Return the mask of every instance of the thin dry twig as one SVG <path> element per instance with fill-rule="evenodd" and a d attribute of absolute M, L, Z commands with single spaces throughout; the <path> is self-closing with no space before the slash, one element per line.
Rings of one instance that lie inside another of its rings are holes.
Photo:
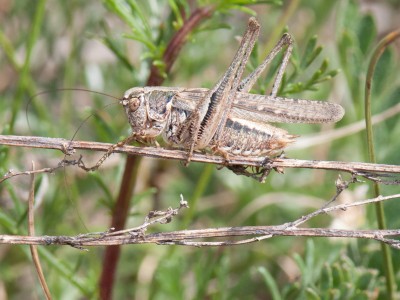
<path fill-rule="evenodd" d="M 36 245 L 30 245 L 30 250 L 35 267 L 36 271 L 38 275 L 41 286 L 45 295 L 46 299 L 52 299 L 51 294 L 44 276 L 39 257 Z M 35 173 L 32 173 L 31 176 L 29 197 L 28 200 L 28 236 L 35 236 L 34 221 L 34 193 Z M 32 162 L 32 171 L 34 171 L 34 162 Z"/>
<path fill-rule="evenodd" d="M 333 170 L 346 172 L 356 176 L 360 176 L 375 182 L 385 184 L 400 184 L 400 180 L 393 177 L 395 175 L 400 173 L 400 166 L 394 165 L 353 162 L 331 161 L 304 160 L 285 158 L 280 157 L 268 160 L 261 157 L 234 157 L 232 156 L 229 161 L 229 165 L 234 166 L 242 166 L 260 168 L 274 169 L 280 171 L 285 168 L 303 168 Z M 106 152 L 112 144 L 86 141 L 70 141 L 65 139 L 29 136 L 0 135 L 0 144 L 4 145 L 24 147 L 52 149 L 60 150 L 64 153 L 71 153 L 77 149 L 81 149 Z M 153 147 L 140 147 L 125 145 L 115 149 L 115 153 L 121 153 L 165 159 L 172 159 L 186 161 L 187 157 L 187 152 L 175 149 L 171 150 Z M 191 160 L 195 162 L 211 163 L 219 165 L 225 166 L 227 162 L 223 157 L 210 154 L 194 153 Z M 71 165 L 84 166 L 82 159 L 76 160 L 63 160 L 55 168 L 47 168 L 35 171 L 36 173 L 43 172 L 53 172 L 62 167 Z M 31 174 L 31 171 L 17 172 L 9 171 L 0 181 L 0 182 L 17 175 Z"/>
<path fill-rule="evenodd" d="M 76 236 L 44 236 L 40 237 L 8 235 L 0 235 L 0 244 L 56 245 L 68 245 L 80 249 L 84 249 L 82 247 L 153 243 L 161 245 L 177 245 L 201 247 L 204 246 L 230 246 L 256 242 L 278 236 L 326 237 L 337 237 L 370 239 L 383 242 L 396 249 L 400 249 L 400 241 L 389 237 L 400 237 L 400 229 L 384 230 L 352 230 L 321 228 L 298 228 L 299 225 L 318 215 L 325 214 L 334 211 L 344 211 L 352 207 L 390 200 L 391 199 L 400 198 L 400 194 L 386 196 L 382 196 L 357 202 L 337 205 L 330 207 L 325 207 L 291 222 L 276 226 L 254 226 L 232 227 L 213 228 L 192 230 L 186 230 L 145 234 L 145 232 L 150 225 L 157 223 L 165 224 L 171 221 L 172 217 L 176 215 L 182 207 L 187 207 L 187 203 L 182 199 L 178 208 L 174 209 L 169 209 L 164 212 L 154 212 L 149 214 L 143 225 L 126 230 L 117 231 L 109 230 L 105 232 L 84 234 Z M 246 239 L 236 240 L 214 241 L 195 241 L 193 240 L 216 238 L 238 238 L 241 237 L 251 237 Z"/>
<path fill-rule="evenodd" d="M 63 159 L 65 160 L 60 161 L 57 166 L 53 167 L 49 167 L 36 170 L 26 171 L 17 172 L 13 170 L 9 170 L 0 180 L 0 183 L 14 177 L 22 175 L 33 175 L 43 173 L 53 173 L 59 169 L 61 169 L 67 166 L 78 165 L 79 165 L 80 161 L 79 159 L 77 160 L 69 160 Z"/>
<path fill-rule="evenodd" d="M 340 175 L 336 181 L 336 194 L 325 204 L 319 209 L 305 216 L 303 216 L 297 220 L 293 222 L 287 223 L 288 228 L 297 227 L 302 224 L 306 222 L 312 218 L 323 213 L 327 213 L 331 211 L 340 209 L 345 210 L 345 208 L 341 208 L 344 206 L 337 205 L 329 208 L 329 204 L 330 205 L 335 201 L 336 201 L 340 194 L 349 187 L 349 185 L 353 183 L 358 182 L 357 178 L 353 175 L 352 180 L 348 181 L 343 181 Z M 344 204 L 345 207 L 358 206 L 358 203 L 361 203 L 366 204 L 370 202 L 365 203 L 361 202 L 356 202 L 352 204 Z"/>

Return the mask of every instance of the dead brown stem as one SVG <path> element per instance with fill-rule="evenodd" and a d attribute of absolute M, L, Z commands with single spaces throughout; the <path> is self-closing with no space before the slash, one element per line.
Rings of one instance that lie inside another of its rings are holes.
<path fill-rule="evenodd" d="M 357 162 L 327 161 L 304 160 L 285 158 L 276 158 L 268 161 L 268 167 L 276 169 L 287 168 L 297 168 L 320 169 L 340 171 L 363 177 L 376 182 L 386 184 L 400 184 L 399 179 L 389 177 L 400 173 L 400 166 L 396 165 L 377 164 Z M 0 135 L 0 144 L 4 145 L 35 148 L 54 149 L 65 152 L 66 147 L 71 152 L 72 150 L 81 149 L 106 152 L 112 144 L 86 141 L 73 141 L 57 138 L 52 138 L 29 136 L 24 136 Z M 125 145 L 115 149 L 115 153 L 123 153 L 131 155 L 142 156 L 165 159 L 172 159 L 185 161 L 187 158 L 187 152 L 178 150 L 169 150 L 161 148 L 149 147 L 140 147 Z M 261 157 L 230 157 L 230 165 L 237 165 L 258 167 L 262 167 L 266 160 Z M 226 162 L 223 157 L 208 154 L 194 153 L 191 161 L 196 162 L 211 163 L 223 166 Z M 63 160 L 58 166 L 35 171 L 35 173 L 44 172 L 53 172 L 65 165 L 79 165 L 83 162 L 79 160 Z M 10 170 L 0 181 L 0 182 L 17 175 L 31 174 L 31 170 L 17 173 Z"/>
<path fill-rule="evenodd" d="M 337 237 L 370 239 L 383 242 L 396 249 L 400 249 L 400 241 L 389 237 L 400 237 L 400 229 L 384 230 L 351 230 L 324 228 L 298 228 L 297 226 L 318 215 L 325 214 L 334 211 L 345 211 L 352 207 L 390 200 L 391 199 L 400 198 L 400 194 L 382 197 L 382 196 L 352 203 L 348 203 L 324 208 L 291 222 L 276 226 L 254 226 L 232 227 L 213 228 L 193 230 L 187 230 L 146 234 L 145 232 L 149 226 L 155 223 L 165 224 L 170 222 L 180 209 L 187 206 L 187 203 L 182 199 L 178 208 L 174 209 L 169 208 L 164 212 L 151 212 L 143 224 L 137 227 L 128 230 L 114 231 L 110 231 L 73 236 L 46 236 L 38 237 L 30 236 L 0 235 L 0 244 L 53 245 L 68 245 L 80 249 L 84 247 L 151 243 L 163 245 L 177 245 L 201 247 L 202 246 L 217 246 L 238 245 L 255 242 L 278 236 L 327 237 Z M 204 241 L 212 238 L 225 238 L 225 241 Z M 247 237 L 246 239 L 232 240 L 232 237 L 239 238 Z M 192 241 L 201 239 L 202 241 Z"/>
<path fill-rule="evenodd" d="M 36 245 L 30 245 L 30 251 L 41 286 L 45 295 L 46 299 L 52 299 L 51 294 L 44 276 L 43 271 L 40 260 Z M 28 232 L 29 236 L 35 236 L 34 215 L 35 181 L 35 173 L 32 172 L 31 177 L 30 184 L 30 189 L 28 201 Z M 32 171 L 34 171 L 35 167 L 32 161 Z"/>

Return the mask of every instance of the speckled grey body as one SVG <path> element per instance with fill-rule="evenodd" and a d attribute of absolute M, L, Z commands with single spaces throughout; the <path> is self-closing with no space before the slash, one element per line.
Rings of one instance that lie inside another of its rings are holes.
<path fill-rule="evenodd" d="M 318 123 L 335 122 L 341 119 L 344 113 L 343 108 L 339 105 L 321 101 L 313 101 L 278 97 L 277 93 L 292 50 L 292 40 L 289 34 L 284 34 L 278 43 L 264 61 L 247 78 L 241 79 L 244 69 L 259 33 L 260 28 L 258 22 L 254 18 L 250 18 L 247 29 L 243 37 L 239 48 L 230 66 L 222 77 L 212 89 L 196 88 L 192 89 L 182 88 L 150 87 L 132 88 L 126 92 L 121 103 L 124 107 L 130 124 L 133 130 L 132 137 L 136 139 L 148 142 L 161 135 L 167 145 L 188 150 L 188 162 L 194 150 L 210 150 L 226 157 L 231 156 L 272 156 L 277 154 L 290 143 L 294 140 L 295 136 L 284 130 L 271 125 L 271 123 Z M 283 56 L 282 63 L 277 73 L 276 78 L 269 96 L 250 94 L 250 90 L 266 67 L 285 46 L 287 46 Z"/>
<path fill-rule="evenodd" d="M 195 150 L 209 150 L 227 155 L 244 156 L 272 156 L 277 154 L 296 138 L 285 130 L 271 125 L 270 123 L 322 123 L 334 121 L 341 117 L 343 110 L 339 105 L 326 102 L 295 99 L 280 98 L 237 92 L 231 108 L 227 111 L 228 116 L 221 135 L 212 137 L 208 145 L 201 148 L 196 147 Z M 144 87 L 142 88 L 132 88 L 125 93 L 124 98 L 121 102 L 123 105 L 133 132 L 139 140 L 150 140 L 161 135 L 166 144 L 176 148 L 189 149 L 189 145 L 182 142 L 180 134 L 182 127 L 194 112 L 199 101 L 209 93 L 209 89 L 197 89 L 154 87 Z"/>

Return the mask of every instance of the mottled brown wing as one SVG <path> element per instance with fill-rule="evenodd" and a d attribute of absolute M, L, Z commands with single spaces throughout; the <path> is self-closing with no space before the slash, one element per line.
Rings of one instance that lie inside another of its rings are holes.
<path fill-rule="evenodd" d="M 344 110 L 340 105 L 322 101 L 316 101 L 297 99 L 292 99 L 245 93 L 238 92 L 233 102 L 233 106 L 230 113 L 231 117 L 262 123 L 267 122 L 290 123 L 326 123 L 339 121 L 344 116 Z"/>
<path fill-rule="evenodd" d="M 193 111 L 200 102 L 200 100 L 206 96 L 209 90 L 210 89 L 202 88 L 189 88 L 187 89 L 179 89 L 179 90 L 176 94 L 173 100 L 172 106 L 175 108 L 187 111 Z"/>

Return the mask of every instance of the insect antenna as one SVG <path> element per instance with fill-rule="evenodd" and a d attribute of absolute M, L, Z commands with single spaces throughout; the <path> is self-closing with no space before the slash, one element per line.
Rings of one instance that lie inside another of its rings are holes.
<path fill-rule="evenodd" d="M 89 89 L 81 88 L 57 88 L 55 89 L 42 91 L 31 96 L 28 101 L 25 108 L 25 115 L 29 129 L 32 131 L 32 129 L 30 125 L 28 114 L 29 108 L 34 99 L 42 95 L 43 95 L 58 91 L 78 91 L 91 93 L 106 96 L 112 99 L 119 100 L 117 101 L 121 100 L 120 98 L 103 92 L 90 90 Z"/>
<path fill-rule="evenodd" d="M 74 133 L 72 137 L 70 138 L 70 142 L 72 142 L 75 138 L 77 134 L 79 131 L 83 126 L 89 119 L 97 114 L 97 112 L 101 111 L 108 108 L 113 105 L 117 104 L 119 103 L 113 102 L 115 103 L 110 103 L 101 107 L 100 108 L 95 110 L 84 119 L 77 128 Z M 118 99 L 119 101 L 119 98 Z"/>
<path fill-rule="evenodd" d="M 102 92 L 94 91 L 82 88 L 59 88 L 57 89 L 42 91 L 30 97 L 25 109 L 25 115 L 29 129 L 32 131 L 29 120 L 29 114 L 28 116 L 29 107 L 35 98 L 39 96 L 51 93 L 57 91 L 76 91 L 93 93 L 94 94 L 106 96 L 117 101 L 107 104 L 93 111 L 82 120 L 70 139 L 71 143 L 75 138 L 78 132 L 89 119 L 97 114 L 98 112 L 108 108 L 113 105 L 118 104 L 121 99 L 112 95 Z M 71 192 L 67 187 L 65 190 L 67 197 L 71 203 L 75 211 L 77 217 L 79 221 L 85 230 L 89 233 L 89 231 L 83 220 L 81 214 L 78 209 L 76 204 L 73 199 Z M 64 166 L 64 184 L 66 187 L 69 185 L 67 176 Z M 63 160 L 66 161 L 67 154 L 65 154 Z"/>

